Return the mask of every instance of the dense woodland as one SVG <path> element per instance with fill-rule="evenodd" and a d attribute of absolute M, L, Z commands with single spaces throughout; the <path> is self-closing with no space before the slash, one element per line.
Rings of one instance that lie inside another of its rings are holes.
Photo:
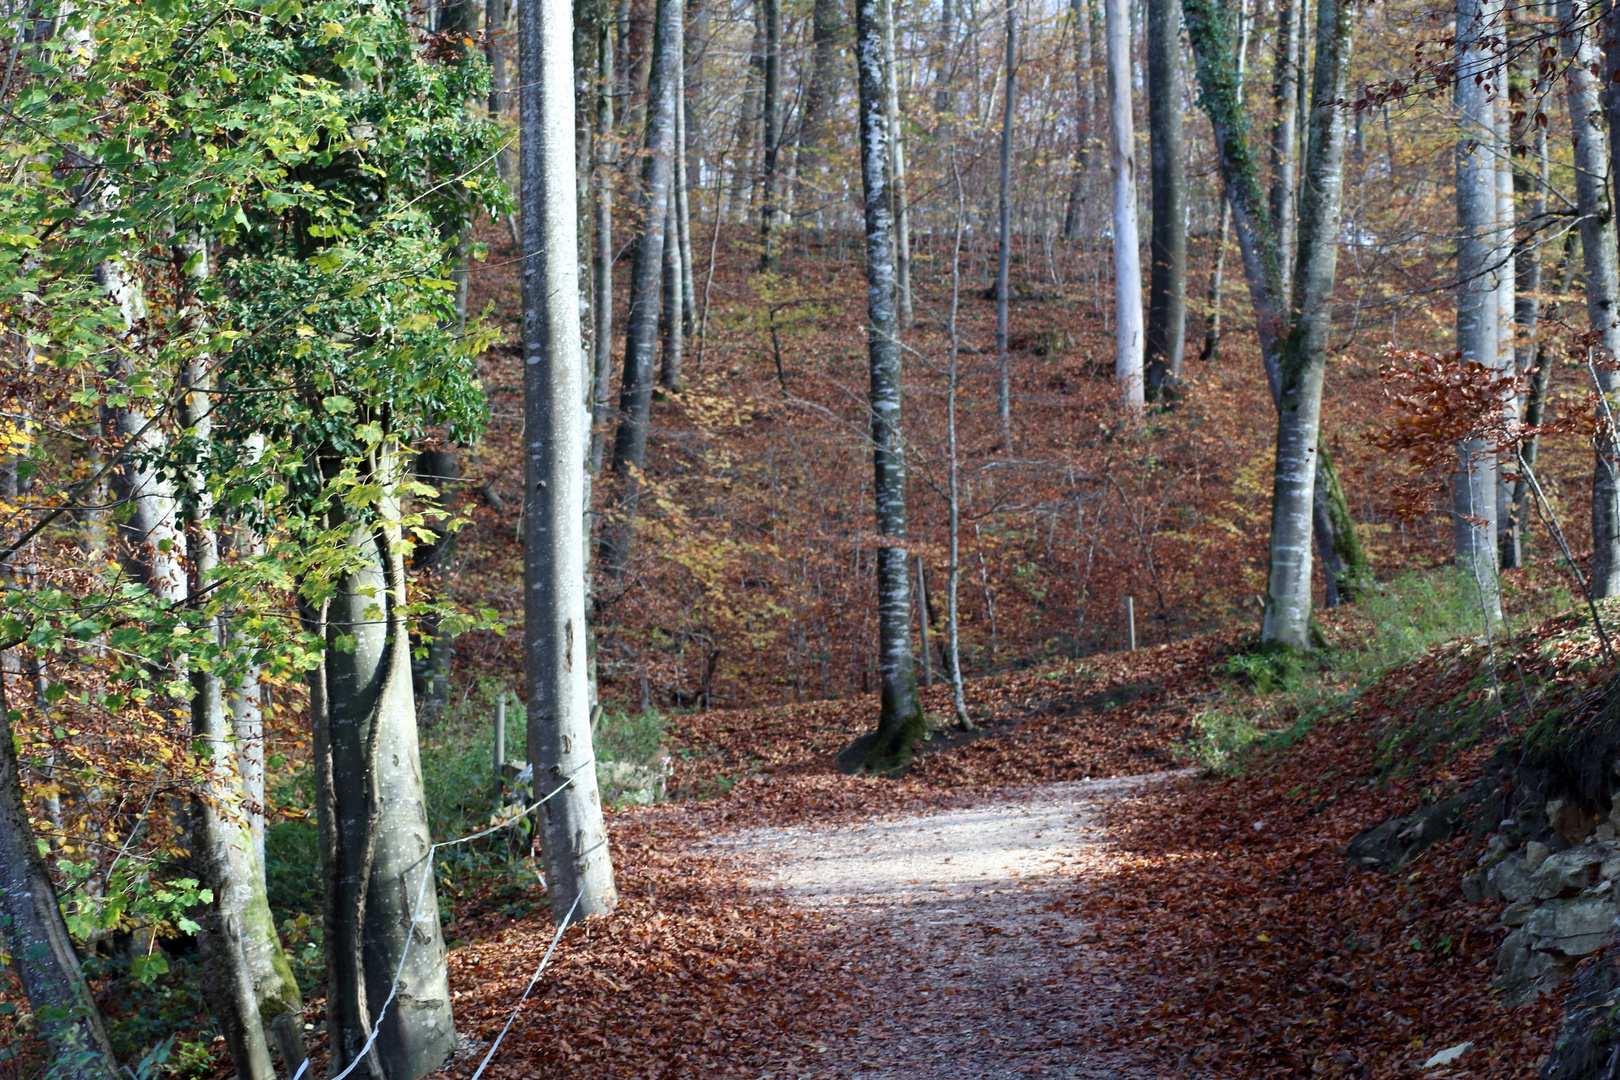
<path fill-rule="evenodd" d="M 1620 152 L 1620 14 L 1601 4 L 1310 0 L 749 0 L 77 2 L 8 4 L 0 28 L 0 890 L 0 1078 L 150 1076 L 992 1076 L 921 1065 L 934 962 L 898 960 L 891 924 L 810 910 L 767 884 L 760 829 L 823 828 L 837 846 L 898 816 L 1069 799 L 1086 820 L 1028 918 L 982 975 L 1050 1055 L 1013 1076 L 1610 1076 L 1619 861 L 1620 707 L 1614 597 L 1620 594 L 1620 249 L 1613 210 Z"/>

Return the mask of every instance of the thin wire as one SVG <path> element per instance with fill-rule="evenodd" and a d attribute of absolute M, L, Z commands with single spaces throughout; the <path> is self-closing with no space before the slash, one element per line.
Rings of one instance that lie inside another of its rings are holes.
<path fill-rule="evenodd" d="M 389 1007 L 396 997 L 414 933 L 427 885 L 432 879 L 432 855 L 440 848 L 452 846 L 485 836 L 519 821 L 571 785 L 575 776 L 586 767 L 594 764 L 594 758 L 590 758 L 569 772 L 558 787 L 508 819 L 482 830 L 456 839 L 433 844 L 425 854 L 403 872 L 406 873 L 424 861 L 428 861 L 412 910 L 410 922 L 413 932 L 407 937 L 389 993 L 371 1026 L 371 1032 L 365 1044 L 348 1067 L 330 1080 L 344 1080 L 363 1062 L 367 1060 L 375 1044 L 383 1020 Z M 301 1080 L 309 1065 L 307 1057 L 294 1074 L 292 1080 Z M 574 913 L 572 907 L 558 934 Z M 583 892 L 574 899 L 576 909 Z"/>
<path fill-rule="evenodd" d="M 573 904 L 562 922 L 558 926 L 551 943 L 514 1009 L 473 1076 L 471 1080 L 479 1080 L 532 992 L 565 931 L 571 923 L 574 914 L 583 897 L 583 891 L 577 893 Z"/>

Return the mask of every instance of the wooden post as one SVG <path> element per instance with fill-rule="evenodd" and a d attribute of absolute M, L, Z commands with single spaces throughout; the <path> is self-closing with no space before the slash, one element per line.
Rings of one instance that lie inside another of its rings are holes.
<path fill-rule="evenodd" d="M 921 629 L 922 679 L 924 687 L 932 684 L 932 664 L 927 593 L 923 558 L 919 555 L 916 560 L 918 589 L 918 600 Z"/>
<path fill-rule="evenodd" d="M 1127 646 L 1129 651 L 1135 651 L 1137 647 L 1136 632 L 1134 614 L 1134 597 L 1127 596 L 1125 602 L 1125 609 L 1127 629 Z"/>
<path fill-rule="evenodd" d="M 507 693 L 503 690 L 497 699 L 495 707 L 494 722 L 493 767 L 493 786 L 497 799 L 503 790 L 506 734 L 505 730 L 506 720 Z"/>

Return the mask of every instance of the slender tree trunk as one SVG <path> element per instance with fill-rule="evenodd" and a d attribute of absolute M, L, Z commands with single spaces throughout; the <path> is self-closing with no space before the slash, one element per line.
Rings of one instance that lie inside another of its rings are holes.
<path fill-rule="evenodd" d="M 284 1037 L 297 1032 L 289 1048 L 289 1072 L 302 1062 L 302 1001 L 276 932 L 241 797 L 232 781 L 232 743 L 227 729 L 224 685 L 207 660 L 191 667 L 193 745 L 200 759 L 208 763 L 202 793 L 193 798 L 190 810 L 193 858 L 200 884 L 212 893 L 212 901 L 203 907 L 200 941 L 209 1008 L 225 1040 L 236 1074 L 243 1080 L 276 1080 L 266 1033 L 273 1030 Z M 189 593 L 198 595 L 218 567 L 218 543 L 209 521 L 214 507 L 206 480 L 212 448 L 211 383 L 205 360 L 188 373 L 180 417 L 193 455 L 185 469 L 185 530 L 190 558 Z M 223 645 L 218 615 L 203 620 L 201 640 Z M 189 266 L 207 255 L 196 245 L 185 245 Z"/>
<path fill-rule="evenodd" d="M 887 137 L 890 160 L 889 191 L 893 229 L 897 330 L 907 330 L 914 324 L 910 277 L 911 261 L 909 212 L 904 145 L 904 126 L 899 99 L 893 0 L 883 0 L 883 69 L 886 121 L 889 127 Z"/>
<path fill-rule="evenodd" d="M 1512 370 L 1514 362 L 1516 263 L 1515 235 L 1516 211 L 1513 187 L 1513 169 L 1511 119 L 1512 109 L 1507 86 L 1499 87 L 1495 113 L 1497 144 L 1501 151 L 1495 162 L 1497 221 L 1497 245 L 1493 263 L 1497 267 L 1498 283 L 1497 297 L 1498 357 L 1505 370 Z M 1520 561 L 1520 537 L 1516 529 L 1512 506 L 1512 486 L 1504 466 L 1511 466 L 1511 458 L 1499 454 L 1496 473 L 1495 514 L 1497 525 L 1497 555 L 1500 568 L 1517 567 Z M 1516 426 L 1518 401 L 1516 395 L 1507 402 L 1509 426 Z M 1503 67 L 1504 79 L 1511 80 L 1510 71 Z"/>
<path fill-rule="evenodd" d="M 760 0 L 764 26 L 763 158 L 764 162 L 763 195 L 761 210 L 761 271 L 777 270 L 779 261 L 773 231 L 777 211 L 778 165 L 781 138 L 780 121 L 782 21 L 780 0 Z"/>
<path fill-rule="evenodd" d="M 567 786 L 539 807 L 537 824 L 554 921 L 612 911 L 617 900 L 593 761 L 586 657 L 584 495 L 586 436 L 580 404 L 585 398 L 578 292 L 575 162 L 568 160 L 573 111 L 571 14 L 567 0 L 524 0 L 520 42 L 522 154 L 521 162 L 525 273 L 523 280 L 525 379 L 525 672 L 528 694 L 527 746 L 536 799 Z M 679 0 L 664 0 L 659 6 L 655 108 L 672 125 L 681 40 Z M 672 325 L 679 332 L 679 307 Z M 663 197 L 670 200 L 666 176 Z"/>
<path fill-rule="evenodd" d="M 1205 336 L 1199 358 L 1201 362 L 1213 362 L 1218 359 L 1221 340 L 1224 271 L 1232 224 L 1231 205 L 1224 181 L 1221 181 L 1220 209 L 1208 293 L 1209 314 L 1206 323 Z M 1237 15 L 1236 45 L 1234 58 L 1235 92 L 1237 102 L 1244 101 L 1244 83 L 1251 21 L 1249 17 L 1249 0 L 1240 0 Z"/>
<path fill-rule="evenodd" d="M 1078 239 L 1083 229 L 1085 184 L 1096 120 L 1096 101 L 1093 65 L 1092 21 L 1088 13 L 1092 0 L 1069 0 L 1076 41 L 1075 69 L 1076 73 L 1075 141 L 1064 225 L 1064 237 L 1071 241 Z"/>
<path fill-rule="evenodd" d="M 870 398 L 877 533 L 887 541 L 903 541 L 906 535 L 905 475 L 900 426 L 902 383 L 896 307 L 896 260 L 890 188 L 892 113 L 887 106 L 887 0 L 856 0 L 857 64 L 859 79 L 859 121 L 869 305 Z M 890 542 L 878 549 L 878 604 L 881 705 L 878 722 L 860 762 L 861 768 L 878 771 L 905 766 L 925 729 L 910 644 L 910 604 L 906 549 Z"/>
<path fill-rule="evenodd" d="M 1113 194 L 1113 249 L 1116 307 L 1115 379 L 1122 409 L 1130 417 L 1141 416 L 1144 400 L 1143 372 L 1144 340 L 1132 105 L 1131 49 L 1126 0 L 1105 0 L 1105 6 Z"/>
<path fill-rule="evenodd" d="M 642 221 L 633 246 L 630 303 L 619 410 L 620 418 L 614 445 L 613 468 L 619 487 L 619 505 L 616 518 L 603 530 L 600 557 L 607 577 L 621 579 L 627 570 L 640 487 L 639 473 L 644 463 L 658 349 L 658 329 L 661 311 L 663 250 L 666 239 L 669 193 L 672 181 L 676 78 L 674 69 L 680 62 L 682 36 L 680 0 L 658 0 L 654 42 L 654 62 L 648 94 L 650 105 L 643 176 L 637 199 Z"/>
<path fill-rule="evenodd" d="M 660 373 L 660 387 L 671 392 L 679 391 L 682 379 L 683 329 L 683 275 L 680 246 L 679 242 L 666 242 L 664 246 L 663 269 L 663 312 L 661 317 L 663 345 Z M 669 220 L 678 223 L 678 203 L 675 190 L 679 183 L 678 170 L 673 178 L 670 195 Z"/>
<path fill-rule="evenodd" d="M 953 96 L 951 82 L 954 72 L 954 58 L 957 19 L 956 0 L 942 0 L 937 48 L 937 57 L 934 67 L 934 111 L 942 118 L 953 111 Z M 819 0 L 824 4 L 828 0 Z"/>
<path fill-rule="evenodd" d="M 1157 400 L 1170 393 L 1181 376 L 1185 346 L 1186 298 L 1186 202 L 1180 64 L 1181 42 L 1181 12 L 1179 0 L 1148 0 L 1148 73 L 1152 219 L 1150 285 L 1146 342 L 1148 387 Z"/>
<path fill-rule="evenodd" d="M 436 614 L 429 612 L 419 620 L 417 645 L 412 650 L 412 669 L 413 691 L 426 721 L 430 723 L 441 715 L 450 700 L 449 676 L 453 655 L 453 644 L 450 638 L 440 633 L 440 623 Z M 455 539 L 442 518 L 432 518 L 422 527 L 434 537 L 430 541 L 420 537 L 411 557 L 413 571 L 441 591 L 448 589 L 444 574 L 454 550 Z M 457 454 L 449 447 L 424 450 L 415 460 L 415 480 L 434 489 L 438 493 L 424 504 L 428 508 L 444 511 L 449 495 L 448 485 L 460 479 L 461 469 Z"/>
<path fill-rule="evenodd" d="M 595 196 L 592 265 L 594 330 L 592 340 L 593 355 L 592 418 L 589 465 L 593 478 L 600 473 L 605 447 L 610 406 L 613 326 L 613 198 L 618 146 L 614 115 L 614 53 L 611 22 L 607 19 L 608 1 L 602 0 L 597 28 L 597 103 L 593 192 Z"/>
<path fill-rule="evenodd" d="M 996 287 L 996 338 L 998 365 L 997 392 L 999 446 L 1010 451 L 1012 444 L 1010 410 L 1009 307 L 1011 236 L 1011 149 L 1016 97 L 1016 20 L 1013 0 L 1006 0 L 1004 7 L 1005 27 L 1005 86 L 1000 144 L 999 199 L 999 236 Z"/>
<path fill-rule="evenodd" d="M 33 834 L 16 751 L 5 681 L 0 677 L 0 936 L 12 965 L 52 1055 L 54 1069 L 67 1080 L 111 1080 L 122 1075 L 64 921 L 52 881 Z"/>
<path fill-rule="evenodd" d="M 1300 58 L 1303 52 L 1303 20 L 1305 0 L 1278 0 L 1273 84 L 1272 88 L 1274 119 L 1271 135 L 1271 185 L 1269 198 L 1270 216 L 1279 255 L 1279 277 L 1285 282 L 1291 279 L 1295 233 L 1294 195 L 1296 183 L 1297 127 L 1297 104 L 1302 76 Z"/>
<path fill-rule="evenodd" d="M 1462 126 L 1457 153 L 1458 254 L 1457 345 L 1464 358 L 1498 369 L 1497 271 L 1493 264 L 1497 246 L 1496 161 L 1497 153 L 1493 99 L 1499 68 L 1489 41 L 1501 31 L 1501 0 L 1459 0 L 1456 19 L 1458 62 L 1456 104 Z M 1500 616 L 1496 571 L 1496 471 L 1494 458 L 1482 438 L 1459 444 L 1459 470 L 1453 482 L 1453 539 L 1458 567 L 1474 577 L 1493 616 Z"/>
<path fill-rule="evenodd" d="M 1620 356 L 1620 272 L 1617 268 L 1616 230 L 1604 180 L 1609 161 L 1597 81 L 1590 71 L 1596 60 L 1589 33 L 1582 24 L 1590 17 L 1571 0 L 1559 0 L 1560 43 L 1569 62 L 1567 99 L 1569 104 L 1575 171 L 1576 202 L 1580 220 L 1588 319 L 1591 329 L 1600 333 L 1599 359 L 1611 362 Z M 1593 542 L 1591 585 L 1594 595 L 1604 597 L 1620 594 L 1620 452 L 1614 433 L 1606 432 L 1596 441 L 1591 503 Z M 1612 400 L 1620 382 L 1607 363 L 1595 364 L 1600 392 Z"/>
<path fill-rule="evenodd" d="M 683 337 L 690 339 L 697 331 L 697 318 L 691 232 L 687 120 L 688 106 L 685 84 L 686 69 L 692 60 L 686 48 L 686 36 L 682 34 L 682 62 L 677 69 L 679 83 L 675 97 L 675 158 L 672 176 L 674 199 L 671 211 L 675 216 L 678 232 L 681 279 L 681 305 Z"/>
<path fill-rule="evenodd" d="M 1540 425 L 1547 381 L 1547 364 L 1538 340 L 1543 259 L 1533 231 L 1529 241 L 1520 252 L 1515 267 L 1518 278 L 1515 305 L 1515 366 L 1520 375 L 1530 377 L 1530 392 L 1524 396 L 1520 408 L 1523 423 L 1533 428 Z M 1534 171 L 1527 170 L 1516 175 L 1515 185 L 1529 195 L 1529 217 L 1538 229 L 1547 212 L 1547 190 L 1549 171 L 1546 129 L 1538 123 L 1530 123 Z M 1521 535 L 1527 519 L 1525 501 L 1528 491 L 1528 477 L 1520 476 L 1514 483 L 1512 502 L 1512 529 Z M 1539 438 L 1533 435 L 1520 452 L 1529 467 L 1533 469 Z"/>
<path fill-rule="evenodd" d="M 966 214 L 960 174 L 952 147 L 952 170 L 957 199 L 951 270 L 951 295 L 947 327 L 949 342 L 947 400 L 948 503 L 947 657 L 956 727 L 969 730 L 974 727 L 967 709 L 960 658 L 959 609 L 961 496 L 956 417 L 956 402 L 958 386 L 959 339 L 957 321 L 959 311 L 961 246 Z"/>

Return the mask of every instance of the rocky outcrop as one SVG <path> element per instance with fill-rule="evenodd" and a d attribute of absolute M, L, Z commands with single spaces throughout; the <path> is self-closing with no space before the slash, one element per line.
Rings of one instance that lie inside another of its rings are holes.
<path fill-rule="evenodd" d="M 1529 840 L 1518 850 L 1509 850 L 1501 833 L 1489 836 L 1481 870 L 1463 881 L 1464 894 L 1472 901 L 1495 899 L 1505 903 L 1499 922 L 1510 931 L 1497 951 L 1496 985 L 1503 990 L 1505 1004 L 1525 1004 L 1565 980 L 1583 958 L 1616 943 L 1616 920 L 1620 913 L 1620 840 L 1614 839 L 1620 806 L 1602 823 L 1555 799 L 1544 808 L 1549 840 Z"/>
<path fill-rule="evenodd" d="M 1581 970 L 1566 1001 L 1564 1023 L 1540 1072 L 1540 1080 L 1610 1080 L 1620 1073 L 1620 971 L 1612 954 Z"/>

